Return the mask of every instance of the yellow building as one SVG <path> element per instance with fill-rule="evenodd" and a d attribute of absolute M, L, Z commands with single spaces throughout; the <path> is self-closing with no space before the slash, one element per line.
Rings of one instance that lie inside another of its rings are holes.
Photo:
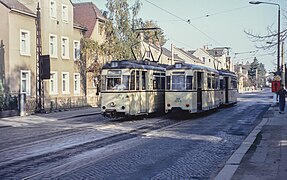
<path fill-rule="evenodd" d="M 85 84 L 81 83 L 86 75 L 81 73 L 80 62 L 80 41 L 87 29 L 73 21 L 74 6 L 70 0 L 0 0 L 0 13 L 1 17 L 0 26 L 0 40 L 2 43 L 2 49 L 0 59 L 1 64 L 4 68 L 1 69 L 1 79 L 5 92 L 11 94 L 26 93 L 28 102 L 27 105 L 31 110 L 35 108 L 35 100 L 37 89 L 36 82 L 37 54 L 36 49 L 37 45 L 36 40 L 36 27 L 35 23 L 38 3 L 39 2 L 41 17 L 40 21 L 41 27 L 42 55 L 50 55 L 50 80 L 44 80 L 44 87 L 45 109 L 53 109 L 68 108 L 77 104 L 78 102 L 85 103 Z"/>
<path fill-rule="evenodd" d="M 82 24 L 87 27 L 87 31 L 83 37 L 95 42 L 99 45 L 105 42 L 105 37 L 104 26 L 106 19 L 96 5 L 91 2 L 87 2 L 83 3 L 74 3 L 74 20 Z M 96 66 L 101 66 L 109 60 L 107 57 L 101 56 L 97 57 L 85 57 L 88 59 L 85 59 L 87 72 L 86 73 L 87 77 L 86 82 L 86 93 L 87 101 L 90 105 L 95 106 L 99 106 L 99 97 L 100 99 L 99 92 L 99 74 L 95 73 L 95 68 L 100 68 Z"/>

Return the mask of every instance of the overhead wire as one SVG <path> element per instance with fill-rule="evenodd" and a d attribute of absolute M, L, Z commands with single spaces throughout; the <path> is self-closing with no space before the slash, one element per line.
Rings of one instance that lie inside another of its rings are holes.
<path fill-rule="evenodd" d="M 223 14 L 228 13 L 234 11 L 235 11 L 249 7 L 251 6 L 243 6 L 241 7 L 240 7 L 228 10 L 218 12 L 210 14 L 206 14 L 206 15 L 193 18 L 189 19 L 191 21 L 199 19 L 206 18 L 212 16 Z"/>
<path fill-rule="evenodd" d="M 192 24 L 191 23 L 191 22 L 186 19 L 183 18 L 165 9 L 164 9 L 161 7 L 153 3 L 148 0 L 144 0 L 147 2 L 156 7 L 169 14 L 179 19 L 184 22 L 189 24 L 190 25 L 198 31 L 204 35 L 208 38 L 213 41 L 217 44 L 222 46 L 222 44 L 210 36 L 206 33 L 201 30 Z"/>

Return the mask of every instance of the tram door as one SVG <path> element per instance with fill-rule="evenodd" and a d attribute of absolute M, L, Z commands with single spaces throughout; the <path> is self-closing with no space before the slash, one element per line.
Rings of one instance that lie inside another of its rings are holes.
<path fill-rule="evenodd" d="M 200 111 L 202 110 L 202 96 L 203 80 L 203 73 L 201 72 L 197 72 L 197 110 Z"/>
<path fill-rule="evenodd" d="M 146 77 L 147 77 L 147 73 L 146 71 L 142 71 L 141 74 L 141 84 L 140 99 L 140 112 L 143 113 L 147 112 L 147 94 L 146 90 L 147 86 Z"/>
<path fill-rule="evenodd" d="M 225 81 L 225 103 L 229 103 L 229 99 L 228 95 L 229 91 L 228 93 L 229 85 L 229 80 L 228 82 L 229 78 L 228 77 L 224 77 Z"/>

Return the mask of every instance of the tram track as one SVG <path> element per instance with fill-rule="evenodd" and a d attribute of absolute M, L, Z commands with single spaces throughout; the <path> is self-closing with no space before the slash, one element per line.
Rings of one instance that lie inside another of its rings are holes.
<path fill-rule="evenodd" d="M 3 142 L 1 144 L 0 153 L 4 152 L 9 150 L 16 149 L 19 147 L 21 147 L 36 144 L 44 141 L 52 139 L 50 138 L 55 138 L 61 136 L 63 136 L 81 131 L 83 130 L 75 129 L 67 129 L 65 130 L 57 131 L 55 132 L 42 134 L 35 136 L 24 137 L 12 140 L 13 141 Z"/>
<path fill-rule="evenodd" d="M 54 151 L 41 154 L 24 158 L 20 158 L 11 160 L 6 162 L 2 162 L 0 165 L 0 177 L 11 177 L 11 175 L 20 174 L 28 172 L 31 167 L 36 168 L 50 164 L 54 164 L 54 166 L 59 166 L 63 164 L 59 163 L 65 160 L 78 155 L 84 152 L 94 150 L 123 141 L 135 138 L 143 135 L 148 132 L 161 129 L 167 127 L 185 122 L 183 121 L 165 120 L 161 120 L 153 124 L 148 125 L 144 125 L 135 129 L 122 133 L 118 133 L 111 136 L 106 137 L 75 145 L 65 148 Z"/>

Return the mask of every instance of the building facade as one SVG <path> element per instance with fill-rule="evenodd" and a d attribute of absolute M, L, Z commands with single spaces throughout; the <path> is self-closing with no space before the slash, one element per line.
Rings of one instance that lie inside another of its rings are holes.
<path fill-rule="evenodd" d="M 87 2 L 83 3 L 74 3 L 74 21 L 80 22 L 82 24 L 87 27 L 87 31 L 84 36 L 85 39 L 88 39 L 93 41 L 100 45 L 105 42 L 105 35 L 104 26 L 106 19 L 96 5 L 91 2 Z M 86 73 L 86 77 L 87 77 L 85 82 L 86 86 L 86 95 L 88 103 L 93 106 L 99 106 L 100 95 L 99 76 L 99 72 L 96 72 L 95 68 L 99 68 L 110 59 L 104 56 L 98 56 L 97 59 L 94 55 L 91 57 L 85 56 L 83 60 L 85 61 Z"/>
<path fill-rule="evenodd" d="M 75 23 L 73 19 L 74 8 L 71 0 L 33 0 L 0 0 L 0 13 L 5 20 L 0 22 L 2 27 L 9 27 L 1 29 L 0 39 L 4 45 L 4 73 L 4 86 L 5 92 L 12 94 L 25 93 L 31 110 L 35 104 L 35 98 L 38 91 L 37 82 L 37 67 L 38 55 L 36 50 L 37 44 L 36 30 L 37 8 L 39 2 L 40 14 L 40 28 L 42 51 L 42 55 L 50 55 L 50 79 L 43 82 L 45 106 L 46 109 L 71 107 L 79 102 L 79 98 L 84 103 L 85 95 L 84 88 L 81 82 L 85 75 L 81 73 L 79 66 L 80 56 L 80 41 L 86 30 L 84 27 Z"/>

